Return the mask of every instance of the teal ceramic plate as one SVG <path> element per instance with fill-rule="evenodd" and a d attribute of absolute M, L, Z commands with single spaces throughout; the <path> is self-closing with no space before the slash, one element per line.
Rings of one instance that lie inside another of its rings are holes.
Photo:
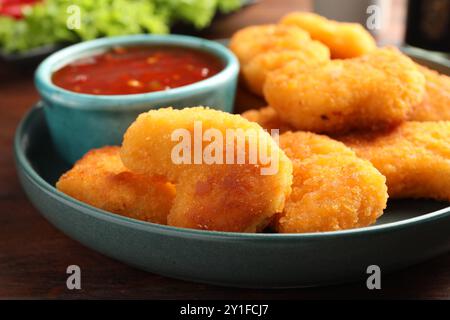
<path fill-rule="evenodd" d="M 14 145 L 18 174 L 24 189 L 32 202 L 45 218 L 66 234 L 87 246 L 106 255 L 141 269 L 166 276 L 199 282 L 241 287 L 254 287 L 275 288 L 316 286 L 361 280 L 367 278 L 366 270 L 369 265 L 378 265 L 384 274 L 415 264 L 450 250 L 450 208 L 448 203 L 420 200 L 390 201 L 385 213 L 375 226 L 353 230 L 326 233 L 285 235 L 281 234 L 248 234 L 202 231 L 163 226 L 130 219 L 100 210 L 68 197 L 54 188 L 55 181 L 69 167 L 53 149 L 42 109 L 37 105 L 22 121 L 17 130 Z M 437 61 L 417 59 L 444 72 L 448 72 L 445 66 Z"/>
<path fill-rule="evenodd" d="M 22 122 L 17 131 L 15 142 L 15 153 L 20 180 L 28 196 L 36 207 L 50 222 L 69 236 L 89 247 L 104 254 L 144 270 L 172 277 L 201 282 L 242 287 L 294 287 L 322 285 L 357 280 L 366 276 L 366 267 L 375 264 L 380 266 L 383 272 L 393 271 L 427 259 L 450 250 L 450 209 L 447 204 L 431 201 L 400 201 L 390 202 L 387 210 L 376 226 L 355 230 L 325 233 L 289 235 L 271 234 L 246 234 L 198 231 L 158 225 L 130 219 L 100 210 L 68 197 L 54 188 L 55 181 L 69 166 L 59 158 L 52 147 L 42 108 L 35 107 Z"/>

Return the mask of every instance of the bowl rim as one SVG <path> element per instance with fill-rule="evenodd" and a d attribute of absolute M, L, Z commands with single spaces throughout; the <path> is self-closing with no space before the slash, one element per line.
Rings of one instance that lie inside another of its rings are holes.
<path fill-rule="evenodd" d="M 35 71 L 34 78 L 35 85 L 39 93 L 43 98 L 47 97 L 51 98 L 60 95 L 67 99 L 79 102 L 75 105 L 64 103 L 64 107 L 70 108 L 96 110 L 115 110 L 122 108 L 131 109 L 123 102 L 134 103 L 142 103 L 160 100 L 172 100 L 181 99 L 199 92 L 211 90 L 232 79 L 237 77 L 239 73 L 239 62 L 235 55 L 225 46 L 219 42 L 191 36 L 171 34 L 167 35 L 138 34 L 124 36 L 106 37 L 83 42 L 66 47 L 54 53 L 41 62 Z M 64 89 L 54 84 L 51 80 L 51 76 L 55 70 L 84 56 L 88 56 L 116 46 L 131 46 L 134 45 L 157 45 L 196 49 L 210 54 L 223 61 L 224 67 L 219 73 L 209 78 L 187 85 L 167 90 L 135 94 L 109 95 L 99 95 L 79 93 Z M 98 104 L 103 102 L 105 105 Z"/>
<path fill-rule="evenodd" d="M 38 112 L 42 112 L 42 107 L 35 107 L 31 108 L 20 122 L 16 130 L 14 138 L 14 152 L 17 169 L 27 176 L 30 181 L 38 188 L 57 201 L 93 217 L 99 219 L 148 232 L 153 232 L 181 237 L 193 237 L 209 239 L 216 238 L 231 240 L 279 241 L 290 240 L 318 240 L 326 238 L 334 238 L 346 236 L 351 237 L 360 235 L 377 234 L 384 232 L 393 232 L 406 228 L 415 226 L 422 223 L 427 223 L 450 218 L 450 206 L 442 209 L 415 217 L 385 224 L 353 229 L 327 232 L 292 234 L 277 234 L 226 232 L 190 229 L 157 224 L 130 218 L 99 209 L 68 196 L 57 189 L 42 178 L 34 169 L 25 154 L 21 143 L 24 133 L 27 132 L 30 125 L 35 119 Z"/>

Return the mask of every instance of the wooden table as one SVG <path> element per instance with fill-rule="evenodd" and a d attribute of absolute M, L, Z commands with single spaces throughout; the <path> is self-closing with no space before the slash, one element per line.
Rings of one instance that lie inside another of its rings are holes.
<path fill-rule="evenodd" d="M 39 97 L 33 85 L 33 68 L 17 69 L 5 63 L 0 64 L 0 298 L 132 298 L 155 299 L 242 299 L 352 298 L 450 298 L 450 253 L 428 262 L 382 278 L 382 291 L 370 291 L 361 283 L 323 288 L 282 290 L 258 290 L 225 288 L 175 280 L 137 270 L 95 252 L 70 239 L 47 222 L 28 201 L 19 184 L 15 171 L 12 150 L 12 144 L 14 131 L 20 119 Z M 283 14 L 294 9 L 310 9 L 309 1 L 271 1 L 267 0 L 231 16 L 222 18 L 209 30 L 203 34 L 211 38 L 227 37 L 234 31 L 244 25 L 274 21 Z M 66 289 L 66 267 L 72 264 L 78 264 L 82 270 L 82 291 L 70 291 Z M 250 105 L 258 103 L 240 95 L 240 103 Z"/>

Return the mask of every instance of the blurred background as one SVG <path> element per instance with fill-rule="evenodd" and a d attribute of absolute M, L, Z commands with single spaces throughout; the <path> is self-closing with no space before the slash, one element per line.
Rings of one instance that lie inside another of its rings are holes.
<path fill-rule="evenodd" d="M 405 42 L 413 46 L 440 52 L 450 53 L 450 0 L 280 0 L 71 0 L 0 0 L 0 59 L 11 62 L 17 61 L 40 60 L 48 54 L 69 44 L 101 37 L 137 33 L 174 33 L 191 34 L 204 37 L 224 38 L 230 36 L 230 32 L 249 24 L 267 23 L 275 21 L 287 12 L 295 10 L 314 11 L 331 19 L 361 23 L 376 37 L 380 44 L 392 44 L 399 45 Z"/>

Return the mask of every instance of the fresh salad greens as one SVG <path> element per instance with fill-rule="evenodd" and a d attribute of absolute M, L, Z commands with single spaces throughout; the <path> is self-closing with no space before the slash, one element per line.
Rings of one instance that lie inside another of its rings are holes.
<path fill-rule="evenodd" d="M 207 27 L 217 11 L 227 13 L 237 9 L 242 5 L 242 0 L 43 0 L 43 2 L 24 9 L 23 19 L 19 20 L 4 16 L 0 16 L 0 50 L 6 52 L 23 52 L 40 46 L 62 43 L 69 43 L 97 38 L 97 37 L 144 33 L 164 34 L 169 32 L 172 25 L 177 22 L 190 24 L 199 29 Z"/>

